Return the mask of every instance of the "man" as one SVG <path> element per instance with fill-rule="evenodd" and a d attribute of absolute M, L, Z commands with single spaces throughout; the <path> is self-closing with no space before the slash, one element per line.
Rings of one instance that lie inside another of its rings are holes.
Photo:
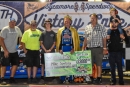
<path fill-rule="evenodd" d="M 52 29 L 52 24 L 50 20 L 46 20 L 44 24 L 45 25 L 43 25 L 46 30 L 41 34 L 40 38 L 39 42 L 40 40 L 41 49 L 42 47 L 41 56 L 41 79 L 39 83 L 44 83 L 44 72 L 45 62 L 44 59 L 45 61 L 44 57 L 44 53 L 50 53 L 55 52 L 55 47 L 54 49 L 56 40 L 56 35 L 54 31 Z"/>
<path fill-rule="evenodd" d="M 56 47 L 56 51 L 61 53 L 62 54 L 64 52 L 68 52 L 73 53 L 74 51 L 78 51 L 80 48 L 80 44 L 79 37 L 77 31 L 74 27 L 71 27 L 72 22 L 72 18 L 68 15 L 67 14 L 64 18 L 64 26 L 58 30 L 57 35 Z M 66 77 L 61 77 L 61 81 L 64 82 L 65 78 Z"/>
<path fill-rule="evenodd" d="M 9 21 L 9 26 L 4 27 L 1 31 L 1 37 L 0 35 L 2 49 L 3 53 L 2 54 L 2 60 L 1 75 L 1 84 L 5 85 L 6 83 L 4 79 L 5 74 L 6 70 L 6 66 L 10 66 L 10 62 L 12 66 L 11 70 L 10 83 L 16 83 L 15 79 L 14 78 L 15 73 L 18 65 L 19 64 L 19 60 L 18 53 L 16 48 L 18 39 L 19 37 L 19 43 L 20 43 L 22 35 L 22 33 L 20 29 L 16 26 L 15 27 L 16 23 L 16 20 L 14 18 L 10 18 Z"/>
<path fill-rule="evenodd" d="M 40 44 L 39 40 L 41 33 L 41 31 L 37 29 L 36 30 L 37 24 L 35 20 L 32 20 L 30 24 L 30 29 L 26 30 L 23 35 L 22 40 L 21 40 L 24 52 L 26 55 L 26 64 L 27 68 L 28 80 L 29 85 L 32 81 L 34 83 L 38 82 L 37 81 L 36 77 L 37 71 L 38 66 L 39 68 L 40 62 L 40 54 L 39 52 L 40 48 Z M 33 79 L 31 82 L 31 69 L 32 68 L 33 75 Z"/>
<path fill-rule="evenodd" d="M 117 64 L 117 66 L 119 79 L 119 83 L 120 85 L 124 85 L 123 77 L 122 62 L 122 50 L 123 46 L 122 39 L 127 40 L 127 38 L 124 39 L 124 37 L 120 37 L 120 33 L 118 29 L 118 24 L 119 24 L 118 20 L 114 19 L 112 20 L 114 21 L 110 22 L 112 26 L 110 37 L 110 39 L 108 41 L 108 50 L 109 54 L 108 59 L 109 57 L 109 62 L 111 69 L 111 83 L 109 84 L 114 85 L 116 85 L 116 77 L 115 70 Z"/>
<path fill-rule="evenodd" d="M 83 50 L 87 48 L 86 47 L 91 50 L 92 56 L 92 64 L 94 64 L 94 62 L 97 66 L 97 73 L 96 84 L 100 84 L 102 83 L 101 79 L 102 65 L 103 53 L 104 55 L 107 51 L 106 46 L 106 32 L 105 27 L 100 24 L 98 24 L 98 16 L 94 13 L 90 15 L 91 20 L 91 24 L 87 25 L 85 29 L 85 37 L 83 45 Z M 94 80 L 92 76 L 90 77 L 93 84 Z"/>

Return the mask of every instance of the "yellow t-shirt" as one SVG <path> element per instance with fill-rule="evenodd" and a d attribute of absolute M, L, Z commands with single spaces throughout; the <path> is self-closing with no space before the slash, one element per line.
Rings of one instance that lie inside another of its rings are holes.
<path fill-rule="evenodd" d="M 36 29 L 35 31 L 31 31 L 31 29 L 29 29 L 25 31 L 22 37 L 22 38 L 21 42 L 25 43 L 25 45 L 26 49 L 33 50 L 39 50 L 40 48 L 40 44 L 39 39 L 41 35 L 42 32 L 40 30 Z"/>

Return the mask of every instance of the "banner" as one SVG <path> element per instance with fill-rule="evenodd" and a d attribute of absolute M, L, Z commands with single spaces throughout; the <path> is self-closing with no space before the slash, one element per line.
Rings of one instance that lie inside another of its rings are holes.
<path fill-rule="evenodd" d="M 81 75 L 92 74 L 92 69 L 91 56 L 91 52 L 90 50 L 88 51 L 76 51 L 72 54 L 69 53 L 71 52 L 64 52 L 63 54 L 57 53 L 46 53 L 44 54 L 45 60 L 45 69 L 46 77 L 57 76 L 61 76 L 76 75 Z"/>
<path fill-rule="evenodd" d="M 72 17 L 72 26 L 76 28 L 79 34 L 80 38 L 80 43 L 81 47 L 84 39 L 85 38 L 81 38 L 84 36 L 84 30 L 87 24 L 88 25 L 90 22 L 90 14 L 95 13 L 98 15 L 98 23 L 104 25 L 107 30 L 109 27 L 109 23 L 110 13 L 109 9 L 113 7 L 117 9 L 118 11 L 118 13 L 119 17 L 120 15 L 122 28 L 127 28 L 130 24 L 129 16 L 130 14 L 130 2 L 96 2 L 78 1 L 70 1 L 69 3 L 65 1 L 63 2 L 43 2 L 39 2 L 13 1 L 0 1 L 0 30 L 4 27 L 8 25 L 9 19 L 11 17 L 15 18 L 16 20 L 16 26 L 20 27 L 20 28 L 23 33 L 25 29 L 26 30 L 29 29 L 30 25 L 29 24 L 31 20 L 36 20 L 37 22 L 37 28 L 43 31 L 44 30 L 43 23 L 44 23 L 46 19 L 50 19 L 52 23 L 52 30 L 56 32 L 57 32 L 58 29 L 64 25 L 63 20 L 64 16 L 68 14 L 69 15 Z M 126 55 L 126 59 L 124 56 L 124 62 L 127 69 L 127 70 L 130 69 L 129 64 L 130 60 L 128 48 L 127 47 L 126 54 L 128 53 L 128 55 Z M 126 31 L 127 35 L 130 36 L 130 29 L 129 27 Z M 107 65 L 109 69 L 109 64 L 107 60 L 106 64 L 103 64 L 103 66 L 107 67 Z"/>
<path fill-rule="evenodd" d="M 125 28 L 129 26 L 130 24 L 129 16 L 130 14 L 130 3 L 128 2 L 92 2 L 82 1 L 68 2 L 70 3 L 63 1 L 65 2 L 42 2 L 44 3 L 38 2 L 21 2 L 17 1 L 13 2 L 9 1 L 9 2 L 4 1 L 0 1 L 0 29 L 8 25 L 9 18 L 12 17 L 16 19 L 17 23 L 16 25 L 24 32 L 23 30 L 25 30 L 29 28 L 29 24 L 31 20 L 35 20 L 39 23 L 37 23 L 37 28 L 41 30 L 45 30 L 43 26 L 43 24 L 46 19 L 50 19 L 53 25 L 52 28 L 56 33 L 58 29 L 64 25 L 63 20 L 64 16 L 68 14 L 69 15 L 72 17 L 72 26 L 74 26 L 78 31 L 79 32 L 84 32 L 86 25 L 90 23 L 90 14 L 95 13 L 98 15 L 98 23 L 102 24 L 103 25 L 107 28 L 109 28 L 109 22 L 110 14 L 109 9 L 113 7 L 117 9 L 118 11 L 118 15 L 120 16 L 121 20 L 122 27 Z M 130 34 L 130 32 L 126 32 L 128 33 L 129 36 Z M 128 31 L 130 30 L 129 28 Z"/>
<path fill-rule="evenodd" d="M 53 25 L 52 28 L 56 33 L 58 29 L 64 25 L 63 20 L 64 16 L 68 14 L 69 15 L 72 17 L 72 26 L 74 26 L 78 31 L 79 32 L 84 32 L 85 27 L 90 23 L 90 14 L 95 13 L 98 15 L 98 23 L 104 25 L 106 28 L 107 30 L 109 27 L 109 23 L 110 13 L 109 9 L 113 7 L 117 9 L 118 11 L 118 15 L 120 16 L 121 20 L 122 27 L 125 28 L 130 25 L 130 20 L 128 20 L 130 13 L 130 3 L 126 2 L 97 2 L 77 1 L 73 2 L 75 1 L 71 2 L 54 2 L 50 3 L 44 2 L 46 3 L 34 2 L 25 2 L 24 10 L 25 12 L 25 31 L 28 27 L 28 23 L 29 25 L 30 20 L 35 19 L 38 23 L 38 28 L 42 30 L 44 30 L 43 24 L 46 19 L 50 19 L 51 20 Z"/>

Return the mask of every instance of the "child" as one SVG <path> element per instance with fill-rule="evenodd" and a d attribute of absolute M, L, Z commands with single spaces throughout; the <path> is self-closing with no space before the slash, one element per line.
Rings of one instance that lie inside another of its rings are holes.
<path fill-rule="evenodd" d="M 124 39 L 125 38 L 123 34 L 123 31 L 121 27 L 121 22 L 120 18 L 118 14 L 118 12 L 115 8 L 111 8 L 110 10 L 110 14 L 111 18 L 110 16 L 110 22 L 114 21 L 112 20 L 114 19 L 118 20 L 119 24 L 118 25 L 118 29 L 120 33 L 120 37 Z M 110 39 L 110 37 L 112 27 L 110 23 L 110 28 L 107 32 L 107 39 Z"/>
<path fill-rule="evenodd" d="M 40 40 L 40 44 L 42 49 L 41 54 L 41 65 L 42 63 L 41 68 L 41 79 L 39 83 L 42 83 L 40 84 L 44 83 L 44 70 L 45 64 L 44 57 L 44 53 L 46 53 L 55 52 L 55 48 L 54 50 L 56 39 L 56 35 L 54 31 L 52 29 L 51 31 L 52 25 L 50 21 L 51 20 L 46 20 L 44 24 L 44 28 L 46 29 L 41 35 Z"/>

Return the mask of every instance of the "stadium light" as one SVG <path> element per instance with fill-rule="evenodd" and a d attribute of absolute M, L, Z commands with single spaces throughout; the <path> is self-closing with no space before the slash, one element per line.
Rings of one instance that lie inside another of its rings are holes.
<path fill-rule="evenodd" d="M 94 0 L 87 0 L 90 1 L 96 1 Z"/>
<path fill-rule="evenodd" d="M 46 0 L 39 0 L 42 2 L 46 2 Z"/>
<path fill-rule="evenodd" d="M 123 0 L 126 2 L 130 2 L 130 0 Z"/>

